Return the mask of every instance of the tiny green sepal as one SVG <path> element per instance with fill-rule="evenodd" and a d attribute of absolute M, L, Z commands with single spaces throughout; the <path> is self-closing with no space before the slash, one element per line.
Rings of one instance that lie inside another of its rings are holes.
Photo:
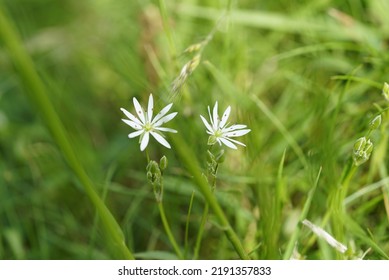
<path fill-rule="evenodd" d="M 168 165 L 168 161 L 166 156 L 165 155 L 160 159 L 159 166 L 161 170 L 162 171 L 166 169 Z"/>
<path fill-rule="evenodd" d="M 216 144 L 217 140 L 216 136 L 212 135 L 210 136 L 209 136 L 207 144 L 209 145 L 213 145 Z"/>
<path fill-rule="evenodd" d="M 382 120 L 382 118 L 381 114 L 377 116 L 369 123 L 369 128 L 370 130 L 374 130 L 378 128 L 381 124 Z"/>

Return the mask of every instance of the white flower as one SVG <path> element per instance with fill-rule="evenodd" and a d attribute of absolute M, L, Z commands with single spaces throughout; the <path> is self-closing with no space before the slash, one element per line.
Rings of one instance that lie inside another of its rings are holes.
<path fill-rule="evenodd" d="M 210 108 L 208 105 L 208 111 L 210 119 L 210 124 L 201 114 L 200 116 L 207 130 L 207 132 L 210 136 L 208 140 L 208 144 L 212 145 L 218 142 L 220 146 L 222 143 L 228 147 L 233 149 L 237 149 L 236 143 L 245 147 L 245 144 L 230 138 L 242 136 L 246 134 L 252 130 L 248 129 L 244 129 L 248 126 L 240 124 L 236 124 L 228 127 L 227 121 L 231 111 L 231 107 L 228 106 L 223 115 L 221 121 L 218 115 L 218 102 L 216 102 L 213 109 L 213 113 L 211 116 Z"/>
<path fill-rule="evenodd" d="M 129 138 L 140 136 L 140 150 L 143 151 L 147 147 L 149 140 L 151 134 L 159 143 L 168 148 L 172 148 L 163 136 L 161 132 L 168 132 L 177 133 L 177 131 L 169 128 L 161 127 L 161 125 L 173 119 L 177 114 L 177 112 L 171 113 L 166 115 L 169 110 L 172 107 L 173 103 L 169 104 L 162 109 L 153 119 L 153 110 L 154 106 L 153 97 L 150 93 L 148 105 L 147 112 L 141 107 L 139 103 L 135 97 L 133 99 L 133 103 L 137 114 L 139 118 L 136 117 L 126 110 L 122 108 L 119 109 L 129 118 L 121 120 L 131 127 L 136 130 L 128 135 Z"/>

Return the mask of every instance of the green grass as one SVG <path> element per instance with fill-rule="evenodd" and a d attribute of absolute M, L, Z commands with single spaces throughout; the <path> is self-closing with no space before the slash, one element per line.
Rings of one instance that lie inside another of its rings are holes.
<path fill-rule="evenodd" d="M 388 122 L 387 103 L 381 93 L 384 82 L 388 82 L 389 62 L 389 5 L 386 0 L 364 1 L 226 1 L 91 1 L 5 0 L 0 2 L 1 11 L 16 29 L 6 36 L 4 20 L 0 24 L 0 259 L 107 259 L 118 258 L 175 259 L 179 249 L 188 260 L 197 255 L 199 259 L 290 259 L 295 248 L 304 259 L 351 259 L 360 257 L 370 248 L 364 259 L 387 259 L 389 254 Z M 162 222 L 158 205 L 146 176 L 147 157 L 139 149 L 138 140 L 126 138 L 132 129 L 121 122 L 120 106 L 133 112 L 132 98 L 136 97 L 145 107 L 150 91 L 154 94 L 157 110 L 169 102 L 174 102 L 173 110 L 180 114 L 166 125 L 179 131 L 178 135 L 169 135 L 170 151 L 152 140 L 148 147 L 150 159 L 158 161 L 165 154 L 170 164 L 164 172 L 163 207 L 171 232 L 180 249 L 174 248 Z M 232 106 L 231 123 L 247 124 L 252 132 L 239 139 L 248 146 L 226 151 L 225 161 L 218 167 L 216 189 L 212 192 L 202 174 L 207 174 L 207 135 L 199 115 L 207 116 L 207 106 L 212 106 L 219 101 L 219 113 L 228 106 Z M 355 140 L 367 134 L 370 121 L 380 112 L 383 118 L 381 126 L 369 135 L 375 147 L 370 159 L 345 176 Z M 300 223 L 305 218 L 324 229 L 349 248 L 345 254 L 339 253 Z M 172 85 L 184 65 L 197 55 L 201 53 L 201 61 L 187 78 L 179 93 L 172 93 Z M 188 47 L 207 41 L 198 52 L 184 52 Z M 202 223 L 206 204 L 209 208 L 206 223 Z M 201 242 L 197 242 L 199 229 L 203 229 Z"/>

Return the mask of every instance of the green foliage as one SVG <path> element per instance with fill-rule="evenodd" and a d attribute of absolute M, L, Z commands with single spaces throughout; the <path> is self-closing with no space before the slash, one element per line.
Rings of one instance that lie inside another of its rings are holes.
<path fill-rule="evenodd" d="M 371 247 L 364 259 L 385 259 L 389 255 L 388 127 L 387 74 L 389 70 L 389 6 L 386 0 L 362 1 L 251 1 L 90 1 L 5 0 L 0 7 L 12 20 L 21 35 L 23 44 L 47 90 L 50 99 L 79 162 L 92 181 L 95 189 L 122 229 L 126 244 L 136 258 L 171 259 L 177 257 L 165 232 L 146 172 L 148 160 L 139 150 L 139 141 L 126 138 L 131 129 L 121 121 L 120 107 L 131 108 L 133 96 L 145 105 L 150 92 L 154 93 L 156 112 L 170 102 L 179 114 L 170 124 L 179 135 L 166 135 L 173 146 L 170 150 L 154 142 L 147 147 L 150 160 L 158 161 L 155 168 L 163 172 L 163 200 L 165 215 L 175 239 L 187 258 L 212 259 L 235 259 L 240 257 L 225 235 L 224 215 L 249 257 L 257 259 L 281 259 L 299 255 L 305 259 L 358 258 Z M 42 112 L 26 98 L 21 75 L 0 37 L 0 259 L 108 259 L 114 257 L 102 241 L 106 238 L 101 228 L 102 223 L 80 180 L 68 166 L 66 157 L 48 128 Z M 210 205 L 207 222 L 203 218 L 205 199 L 201 187 L 210 162 L 207 143 L 208 136 L 200 118 L 217 100 L 222 108 L 233 107 L 229 122 L 246 124 L 252 131 L 241 139 L 247 146 L 235 150 L 225 149 L 217 169 L 217 183 L 213 194 L 223 211 L 219 213 Z M 341 256 L 299 222 L 306 218 L 341 240 L 348 248 L 347 255 Z M 367 161 L 348 173 L 347 169 L 355 148 Z M 365 142 L 355 146 L 355 141 L 374 128 Z M 196 242 L 199 226 L 204 228 L 201 242 Z M 347 181 L 346 193 L 336 191 Z M 333 218 L 337 210 L 343 215 Z M 371 152 L 368 140 L 375 146 Z M 345 223 L 337 227 L 335 220 Z"/>

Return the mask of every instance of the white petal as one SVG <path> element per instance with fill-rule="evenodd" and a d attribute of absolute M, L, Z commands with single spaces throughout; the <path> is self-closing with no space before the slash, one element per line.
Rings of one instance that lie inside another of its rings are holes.
<path fill-rule="evenodd" d="M 170 149 L 171 147 L 170 145 L 160 134 L 150 131 L 151 135 L 161 144 L 166 147 Z"/>
<path fill-rule="evenodd" d="M 208 105 L 208 110 L 210 122 L 212 127 L 213 128 L 214 126 L 213 118 L 210 111 L 210 107 Z M 216 128 L 215 130 L 213 129 L 211 129 L 211 131 L 215 131 L 218 129 Z"/>
<path fill-rule="evenodd" d="M 216 131 L 217 130 L 219 126 L 218 127 L 219 122 L 218 111 L 218 103 L 217 100 L 213 109 L 213 123 L 214 131 Z"/>
<path fill-rule="evenodd" d="M 134 129 L 138 130 L 142 128 L 142 126 L 137 123 L 131 121 L 126 119 L 122 119 L 122 121 L 126 123 L 126 124 L 130 126 Z"/>
<path fill-rule="evenodd" d="M 236 144 L 238 144 L 246 147 L 247 146 L 243 143 L 231 138 L 224 138 L 227 139 L 232 142 Z"/>
<path fill-rule="evenodd" d="M 211 126 L 207 121 L 202 115 L 200 115 L 201 119 L 203 122 L 205 126 L 210 134 L 213 134 L 213 130 Z"/>
<path fill-rule="evenodd" d="M 143 108 L 141 106 L 135 97 L 133 99 L 133 103 L 137 114 L 139 117 L 139 118 L 144 125 L 146 122 Z"/>
<path fill-rule="evenodd" d="M 161 127 L 155 127 L 156 130 L 168 132 L 177 133 L 177 131 L 173 129 Z"/>
<path fill-rule="evenodd" d="M 143 151 L 144 151 L 148 144 L 149 140 L 149 132 L 145 132 L 143 135 L 142 139 L 141 140 L 140 150 Z"/>
<path fill-rule="evenodd" d="M 150 94 L 148 104 L 147 118 L 148 122 L 151 122 L 153 114 L 153 107 L 154 109 L 153 104 L 154 106 L 153 102 L 153 98 L 152 94 Z"/>
<path fill-rule="evenodd" d="M 231 111 L 231 107 L 229 105 L 223 114 L 222 119 L 219 125 L 220 128 L 223 128 L 225 125 L 227 121 Z"/>
<path fill-rule="evenodd" d="M 233 144 L 233 143 L 228 140 L 224 138 L 217 138 L 221 140 L 220 141 L 228 147 L 233 149 L 237 149 L 237 146 Z"/>
<path fill-rule="evenodd" d="M 228 137 L 235 137 L 242 136 L 246 134 L 252 130 L 250 129 L 244 129 L 242 130 L 238 130 L 226 133 L 223 133 L 223 136 Z"/>
<path fill-rule="evenodd" d="M 159 120 L 169 111 L 173 104 L 174 103 L 171 103 L 166 106 L 156 115 L 154 119 L 151 123 L 153 124 Z"/>
<path fill-rule="evenodd" d="M 140 125 L 142 125 L 142 123 L 133 115 L 125 109 L 121 108 L 119 109 L 132 121 Z"/>
<path fill-rule="evenodd" d="M 133 132 L 128 135 L 129 138 L 134 138 L 140 135 L 144 132 L 143 130 L 140 130 Z"/>
<path fill-rule="evenodd" d="M 154 127 L 157 127 L 173 119 L 178 113 L 176 112 L 169 114 L 165 116 L 158 121 L 153 124 Z"/>
<path fill-rule="evenodd" d="M 243 129 L 247 127 L 246 125 L 239 124 L 237 125 L 233 125 L 227 128 L 223 129 L 223 132 L 228 132 L 236 130 Z"/>

